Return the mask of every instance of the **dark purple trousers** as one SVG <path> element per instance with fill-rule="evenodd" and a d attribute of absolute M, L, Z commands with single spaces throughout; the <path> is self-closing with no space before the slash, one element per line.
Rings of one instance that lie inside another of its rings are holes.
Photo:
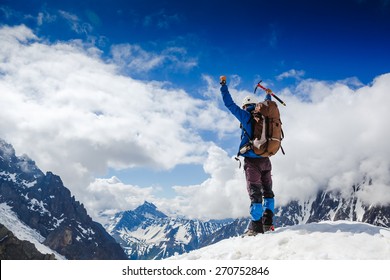
<path fill-rule="evenodd" d="M 274 194 L 272 190 L 272 180 L 271 173 L 272 167 L 270 159 L 268 157 L 258 158 L 252 158 L 246 157 L 244 160 L 244 167 L 246 178 L 247 184 L 247 188 L 249 196 L 251 203 L 262 203 L 263 198 L 273 198 Z"/>

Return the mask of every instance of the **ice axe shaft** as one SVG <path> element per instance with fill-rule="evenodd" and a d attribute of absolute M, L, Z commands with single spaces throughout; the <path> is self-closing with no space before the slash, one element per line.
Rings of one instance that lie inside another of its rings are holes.
<path fill-rule="evenodd" d="M 267 94 L 269 94 L 275 98 L 277 100 L 283 105 L 286 106 L 285 102 L 283 101 L 277 96 L 273 93 L 271 89 L 267 88 L 266 88 L 262 85 L 261 84 L 262 80 L 260 80 L 258 84 L 257 84 L 254 91 L 255 94 L 258 87 L 259 87 L 264 90 Z"/>

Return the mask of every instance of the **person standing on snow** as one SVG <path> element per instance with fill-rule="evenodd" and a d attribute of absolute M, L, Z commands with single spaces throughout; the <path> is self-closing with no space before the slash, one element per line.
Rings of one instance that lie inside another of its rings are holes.
<path fill-rule="evenodd" d="M 251 112 L 256 108 L 256 102 L 253 96 L 248 96 L 244 98 L 240 108 L 233 100 L 226 84 L 226 78 L 221 75 L 221 86 L 220 90 L 224 104 L 227 108 L 240 122 L 242 131 L 241 136 L 241 140 L 238 155 L 244 156 L 244 169 L 246 178 L 247 188 L 251 204 L 250 209 L 251 220 L 246 234 L 251 236 L 268 231 L 273 230 L 274 200 L 274 194 L 272 190 L 272 179 L 271 174 L 272 166 L 269 157 L 262 157 L 256 154 L 250 147 L 249 143 L 253 136 L 253 120 Z M 264 100 L 271 100 L 271 95 L 267 94 Z"/>

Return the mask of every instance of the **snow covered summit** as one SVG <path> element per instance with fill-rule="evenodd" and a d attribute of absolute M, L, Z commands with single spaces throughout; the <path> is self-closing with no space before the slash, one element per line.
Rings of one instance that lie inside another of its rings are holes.
<path fill-rule="evenodd" d="M 323 222 L 279 228 L 272 232 L 252 237 L 236 237 L 224 240 L 212 245 L 181 255 L 176 255 L 170 258 L 170 260 L 329 260 L 390 260 L 390 229 L 359 222 L 339 221 L 335 222 Z"/>

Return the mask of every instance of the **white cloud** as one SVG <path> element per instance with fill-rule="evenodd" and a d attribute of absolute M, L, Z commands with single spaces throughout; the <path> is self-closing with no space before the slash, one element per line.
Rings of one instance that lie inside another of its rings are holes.
<path fill-rule="evenodd" d="M 165 10 L 163 9 L 162 9 L 157 12 L 144 16 L 143 21 L 142 19 L 143 26 L 148 27 L 156 27 L 159 29 L 168 29 L 173 25 L 175 25 L 181 22 L 181 17 L 179 14 L 175 14 L 171 15 L 167 14 Z"/>
<path fill-rule="evenodd" d="M 111 50 L 112 58 L 114 63 L 121 66 L 122 68 L 130 70 L 134 72 L 148 72 L 163 66 L 176 71 L 186 71 L 196 67 L 198 63 L 196 58 L 189 58 L 185 49 L 176 47 L 175 48 L 171 47 L 165 49 L 160 53 L 152 52 L 144 50 L 141 46 L 129 44 L 120 44 L 112 46 Z"/>
<path fill-rule="evenodd" d="M 215 218 L 238 217 L 248 216 L 249 200 L 246 189 L 244 174 L 242 169 L 238 169 L 238 164 L 233 158 L 229 157 L 225 151 L 216 146 L 211 146 L 208 151 L 208 156 L 204 164 L 204 170 L 211 177 L 199 185 L 187 186 L 176 186 L 174 188 L 178 196 L 170 203 L 172 208 L 185 215 L 190 217 L 201 218 Z"/>
<path fill-rule="evenodd" d="M 104 222 L 104 217 L 100 214 L 110 214 L 125 210 L 130 210 L 137 207 L 147 200 L 155 200 L 153 194 L 154 190 L 152 187 L 144 188 L 137 186 L 130 185 L 122 183 L 118 178 L 114 177 L 107 179 L 97 179 L 91 183 L 85 191 L 85 194 L 90 198 L 84 202 L 89 214 L 97 220 Z"/>
<path fill-rule="evenodd" d="M 53 15 L 46 11 L 42 11 L 44 12 L 39 12 L 37 18 L 36 17 L 37 24 L 38 26 L 42 26 L 45 23 L 49 23 L 53 22 L 57 20 L 57 16 L 55 15 Z"/>
<path fill-rule="evenodd" d="M 112 213 L 125 210 L 132 210 L 141 204 L 146 200 L 152 202 L 158 206 L 159 210 L 169 214 L 204 219 L 219 218 L 244 217 L 248 216 L 249 206 L 250 202 L 247 194 L 243 169 L 238 169 L 238 162 L 233 158 L 229 157 L 227 153 L 222 149 L 212 144 L 208 150 L 208 155 L 204 162 L 203 166 L 205 171 L 210 177 L 206 180 L 198 185 L 174 186 L 176 194 L 174 198 L 163 198 L 159 197 L 159 190 L 153 187 L 145 188 L 122 183 L 120 180 L 114 177 L 109 179 L 97 179 L 89 185 L 87 189 L 83 190 L 83 196 L 89 199 L 84 203 L 90 214 L 97 220 L 104 222 L 104 217 L 99 216 L 99 212 Z"/>
<path fill-rule="evenodd" d="M 290 69 L 290 70 L 285 72 L 281 74 L 276 77 L 277 80 L 280 81 L 286 78 L 294 78 L 299 80 L 305 75 L 305 71 L 301 70 Z"/>
<path fill-rule="evenodd" d="M 77 194 L 77 187 L 87 186 L 93 177 L 106 174 L 108 167 L 117 168 L 129 168 L 139 166 L 161 169 L 170 169 L 178 164 L 199 163 L 205 158 L 208 145 L 201 137 L 199 129 L 209 130 L 205 123 L 212 120 L 209 109 L 218 117 L 220 111 L 202 100 L 193 98 L 181 89 L 165 89 L 164 83 L 154 82 L 142 82 L 119 74 L 116 65 L 106 63 L 99 58 L 99 51 L 95 48 L 87 47 L 80 42 L 60 42 L 53 44 L 42 42 L 26 26 L 1 27 L 0 38 L 2 45 L 0 52 L 0 90 L 2 99 L 0 114 L 0 136 L 14 145 L 16 150 L 27 154 L 36 161 L 41 169 L 50 170 L 60 175 L 68 187 Z"/>
<path fill-rule="evenodd" d="M 92 25 L 88 23 L 81 21 L 78 16 L 66 11 L 61 10 L 58 12 L 61 17 L 65 19 L 73 31 L 79 34 L 83 34 L 88 35 L 93 29 Z"/>
<path fill-rule="evenodd" d="M 113 57 L 113 61 L 122 67 L 126 67 L 133 70 L 133 69 L 138 72 L 147 72 L 154 68 L 159 67 L 163 63 L 164 57 L 159 55 L 147 52 L 138 45 L 124 44 L 119 44 L 121 45 L 116 45 L 111 48 L 111 52 Z"/>
<path fill-rule="evenodd" d="M 22 25 L 22 26 L 13 27 L 7 26 L 2 26 L 0 36 L 1 34 L 1 39 L 4 40 L 4 44 L 1 48 L 9 48 L 13 46 L 13 44 L 22 43 L 24 43 L 28 41 L 33 39 L 36 40 L 37 38 L 30 29 Z M 10 51 L 9 49 L 5 49 L 7 50 L 1 52 L 3 56 L 1 61 L 5 61 L 5 51 Z"/>

